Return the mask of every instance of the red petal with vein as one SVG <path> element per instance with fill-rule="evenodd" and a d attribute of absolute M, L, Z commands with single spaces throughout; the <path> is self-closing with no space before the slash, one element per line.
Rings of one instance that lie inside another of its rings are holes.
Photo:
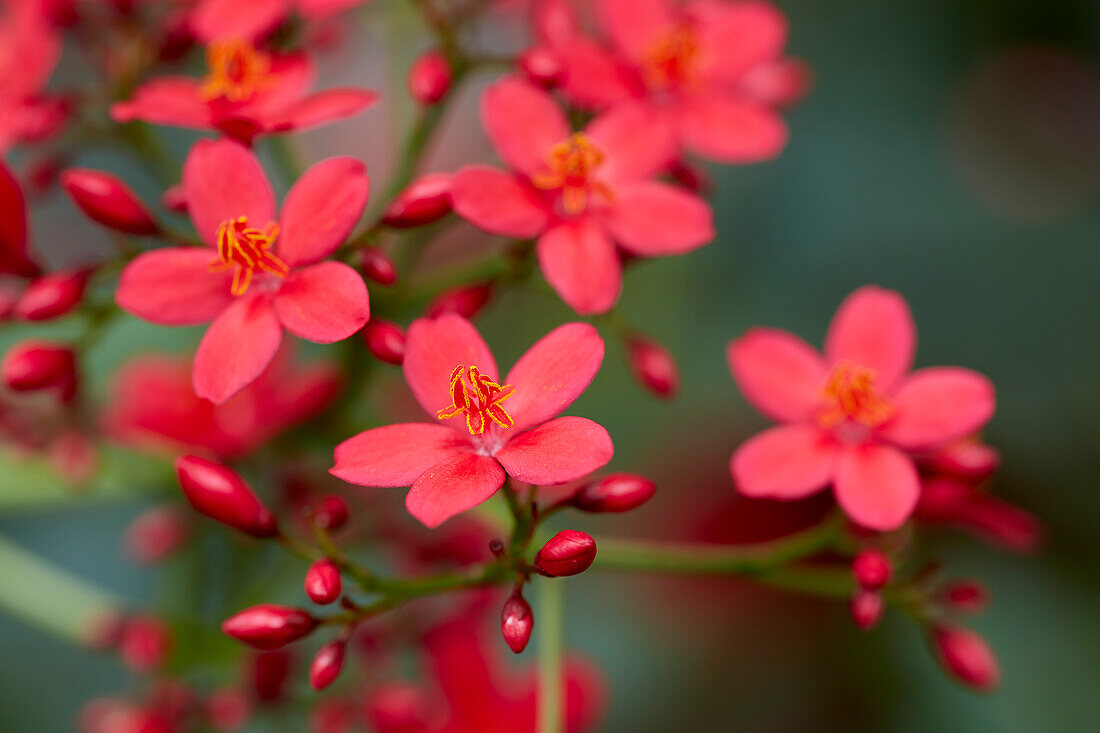
<path fill-rule="evenodd" d="M 544 276 L 564 302 L 580 314 L 594 314 L 606 312 L 615 304 L 621 291 L 622 279 L 621 264 L 614 247 L 607 235 L 598 225 L 586 218 L 578 221 L 563 223 L 546 232 L 537 242 L 537 255 Z"/>
<path fill-rule="evenodd" d="M 259 228 L 276 219 L 276 205 L 274 191 L 257 157 L 241 144 L 227 139 L 215 140 L 204 139 L 197 142 L 188 154 L 183 167 L 182 182 L 190 216 L 200 237 L 209 244 L 215 244 L 217 228 L 222 222 L 242 216 L 247 216 L 250 225 Z"/>
<path fill-rule="evenodd" d="M 880 434 L 885 438 L 911 451 L 938 446 L 972 434 L 986 424 L 995 411 L 995 390 L 990 380 L 976 372 L 958 367 L 939 367 L 916 370 L 904 380 L 892 399 L 895 409 L 894 418 L 884 425 Z"/>
<path fill-rule="evenodd" d="M 471 444 L 461 433 L 445 425 L 422 423 L 404 423 L 370 429 L 344 441 L 335 447 L 335 464 L 329 473 L 343 480 L 357 485 L 377 487 L 398 487 L 411 486 L 425 471 L 458 453 L 471 451 Z"/>
<path fill-rule="evenodd" d="M 282 338 L 283 329 L 273 309 L 270 294 L 261 292 L 240 297 L 213 322 L 202 339 L 195 356 L 193 371 L 193 384 L 196 394 L 217 404 L 223 403 L 262 373 L 277 351 Z"/>
<path fill-rule="evenodd" d="M 570 323 L 558 327 L 536 342 L 517 362 L 503 382 L 515 386 L 515 392 L 503 405 L 515 422 L 512 430 L 516 433 L 555 417 L 571 405 L 587 388 L 599 370 L 604 356 L 604 343 L 595 327 L 583 323 Z"/>
<path fill-rule="evenodd" d="M 834 364 L 845 361 L 873 369 L 876 373 L 876 388 L 887 392 L 911 366 L 916 344 L 915 326 L 906 301 L 899 293 L 874 286 L 865 286 L 853 292 L 840 305 L 830 324 L 825 341 L 825 355 L 828 362 Z"/>
<path fill-rule="evenodd" d="M 780 426 L 763 431 L 741 445 L 732 456 L 730 467 L 732 476 L 740 492 L 753 498 L 799 499 L 810 495 L 824 488 L 833 476 L 837 458 L 838 445 L 830 436 L 812 426 Z"/>
<path fill-rule="evenodd" d="M 514 436 L 495 455 L 509 475 L 520 481 L 537 485 L 560 484 L 580 478 L 605 466 L 612 458 L 614 451 L 611 438 L 603 427 L 589 419 L 580 417 L 560 417 Z"/>
<path fill-rule="evenodd" d="M 920 494 L 919 478 L 912 460 L 893 447 L 868 443 L 844 448 L 838 460 L 834 491 L 838 503 L 848 517 L 862 526 L 879 531 L 891 531 L 901 526 L 913 512 Z"/>
<path fill-rule="evenodd" d="M 121 274 L 115 296 L 116 302 L 124 311 L 150 322 L 166 325 L 196 325 L 210 321 L 232 304 L 234 299 L 230 291 L 232 272 L 210 272 L 209 264 L 217 259 L 213 249 L 205 247 L 174 247 L 149 251 L 140 255 L 127 265 Z"/>
<path fill-rule="evenodd" d="M 444 460 L 427 471 L 416 480 L 406 498 L 406 507 L 411 514 L 429 528 L 433 528 L 450 518 L 480 504 L 492 496 L 505 481 L 505 473 L 497 461 L 487 456 L 468 453 L 463 453 Z"/>
<path fill-rule="evenodd" d="M 405 378 L 418 402 L 427 413 L 434 418 L 439 410 L 452 404 L 450 392 L 450 377 L 457 365 L 474 366 L 495 381 L 499 381 L 495 359 L 476 328 L 466 319 L 454 314 L 445 314 L 433 319 L 418 319 L 409 326 L 406 338 L 406 350 L 403 366 Z M 462 415 L 452 419 L 458 429 L 465 429 Z"/>
<path fill-rule="evenodd" d="M 200 96 L 200 81 L 189 77 L 167 76 L 147 82 L 137 88 L 130 99 L 113 104 L 110 109 L 111 118 L 115 121 L 122 123 L 138 120 L 153 124 L 202 129 L 213 126 L 213 115 L 210 105 Z"/>
<path fill-rule="evenodd" d="M 656 256 L 682 254 L 701 247 L 714 239 L 715 233 L 711 208 L 704 200 L 693 194 L 668 184 L 654 181 L 638 181 L 618 187 L 614 204 L 601 213 L 601 221 L 618 243 L 635 254 L 646 256 Z"/>
<path fill-rule="evenodd" d="M 352 157 L 337 157 L 321 161 L 305 172 L 291 188 L 284 201 L 280 217 L 281 231 L 275 247 L 277 254 L 284 262 L 292 267 L 318 261 L 335 251 L 344 241 L 360 219 L 367 203 L 369 192 L 369 181 L 364 163 Z"/>
<path fill-rule="evenodd" d="M 297 101 L 265 120 L 269 129 L 277 132 L 300 131 L 310 129 L 356 115 L 373 105 L 379 99 L 377 94 L 367 90 L 348 88 L 337 88 L 314 93 Z"/>
<path fill-rule="evenodd" d="M 562 83 L 562 91 L 571 102 L 585 108 L 603 109 L 641 95 L 643 91 L 629 72 L 616 57 L 607 51 L 599 44 L 587 38 L 577 37 L 554 45 L 553 49 L 561 62 L 565 77 Z"/>
<path fill-rule="evenodd" d="M 461 169 L 454 178 L 450 192 L 452 205 L 455 212 L 476 226 L 490 233 L 521 238 L 531 238 L 545 230 L 549 221 L 549 210 L 537 193 L 522 183 L 515 175 L 490 166 L 472 165 Z"/>
<path fill-rule="evenodd" d="M 508 166 L 527 175 L 533 175 L 546 167 L 546 156 L 552 146 L 570 136 L 569 125 L 559 105 L 549 94 L 518 78 L 506 77 L 490 86 L 483 94 L 481 102 L 482 123 L 497 152 Z"/>
<path fill-rule="evenodd" d="M 328 261 L 293 271 L 286 277 L 274 298 L 275 310 L 282 325 L 299 337 L 318 343 L 331 343 L 345 339 L 361 329 L 368 321 L 370 313 L 367 287 L 361 276 L 351 267 L 341 262 Z"/>
<path fill-rule="evenodd" d="M 748 401 L 764 415 L 781 422 L 796 422 L 810 419 L 822 401 L 822 389 L 828 374 L 827 367 L 818 352 L 795 335 L 777 329 L 755 328 L 729 344 L 727 358 L 732 375 Z"/>
<path fill-rule="evenodd" d="M 615 182 L 651 178 L 666 169 L 678 156 L 679 144 L 672 118 L 653 106 L 640 103 L 625 103 L 594 119 L 586 130 L 587 135 L 606 156 L 599 170 L 600 175 L 614 186 Z"/>

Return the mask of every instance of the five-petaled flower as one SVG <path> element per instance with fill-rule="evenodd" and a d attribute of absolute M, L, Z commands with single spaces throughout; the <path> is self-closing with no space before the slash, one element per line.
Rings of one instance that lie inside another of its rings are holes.
<path fill-rule="evenodd" d="M 451 194 L 455 212 L 490 233 L 523 238 L 538 237 L 537 254 L 542 271 L 559 296 L 579 314 L 603 313 L 614 305 L 620 294 L 622 267 L 615 243 L 631 254 L 646 257 L 686 253 L 707 243 L 714 237 L 711 209 L 703 200 L 671 185 L 652 180 L 676 155 L 676 141 L 667 129 L 645 124 L 648 111 L 637 105 L 624 105 L 595 119 L 583 132 L 572 133 L 564 113 L 551 96 L 522 80 L 507 77 L 491 86 L 483 95 L 481 109 L 483 124 L 498 153 L 513 173 L 478 164 L 462 168 L 454 178 Z"/>
<path fill-rule="evenodd" d="M 805 497 L 831 484 L 840 507 L 856 523 L 880 531 L 896 529 L 909 518 L 920 496 L 920 482 L 913 458 L 973 434 L 991 418 L 995 409 L 994 387 L 984 375 L 958 367 L 927 367 L 908 374 L 915 349 L 915 328 L 905 299 L 894 292 L 869 285 L 854 292 L 841 305 L 826 336 L 824 358 L 799 338 L 784 331 L 756 328 L 729 344 L 728 357 L 733 376 L 750 403 L 765 415 L 785 424 L 766 430 L 743 444 L 732 456 L 731 473 L 741 492 L 748 496 L 790 500 Z"/>
<path fill-rule="evenodd" d="M 360 219 L 368 198 L 369 183 L 364 165 L 352 157 L 332 157 L 313 166 L 292 186 L 277 217 L 274 190 L 256 156 L 236 142 L 203 140 L 194 145 L 185 162 L 182 182 L 191 218 L 201 239 L 212 247 L 169 247 L 144 253 L 129 264 L 121 276 L 115 300 L 123 310 L 149 321 L 166 325 L 197 325 L 213 320 L 197 350 L 192 379 L 197 395 L 222 404 L 261 373 L 278 350 L 284 328 L 305 339 L 320 343 L 338 342 L 359 330 L 369 319 L 368 291 L 362 277 L 347 264 L 322 260 L 334 252 Z"/>
<path fill-rule="evenodd" d="M 606 429 L 585 417 L 557 417 L 585 390 L 601 366 L 605 345 L 595 329 L 586 323 L 570 323 L 556 328 L 531 347 L 501 381 L 493 355 L 472 323 L 453 313 L 433 319 L 419 319 L 408 328 L 404 375 L 418 403 L 440 423 L 404 423 L 370 429 L 337 445 L 332 474 L 350 483 L 379 487 L 411 487 L 406 499 L 407 510 L 430 528 L 485 501 L 499 489 L 507 475 L 523 483 L 538 485 L 556 484 L 574 480 L 606 465 L 614 452 Z"/>

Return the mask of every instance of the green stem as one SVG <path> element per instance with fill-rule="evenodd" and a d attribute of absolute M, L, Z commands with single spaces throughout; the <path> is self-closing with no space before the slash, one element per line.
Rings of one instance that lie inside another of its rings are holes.
<path fill-rule="evenodd" d="M 538 733 L 562 733 L 563 723 L 562 653 L 564 630 L 564 581 L 552 579 L 539 583 L 535 616 L 537 621 L 538 637 L 537 641 L 539 686 L 538 695 Z"/>

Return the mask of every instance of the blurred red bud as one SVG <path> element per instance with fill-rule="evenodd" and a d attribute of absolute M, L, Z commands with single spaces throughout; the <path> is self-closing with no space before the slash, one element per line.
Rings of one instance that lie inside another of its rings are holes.
<path fill-rule="evenodd" d="M 369 248 L 363 251 L 361 261 L 361 272 L 366 278 L 387 286 L 394 284 L 398 278 L 396 267 L 392 261 L 380 248 Z"/>
<path fill-rule="evenodd" d="M 423 690 L 408 683 L 392 682 L 374 688 L 369 695 L 365 708 L 366 717 L 369 724 L 369 730 L 375 733 L 419 733 L 429 729 L 430 706 Z"/>
<path fill-rule="evenodd" d="M 405 332 L 397 325 L 391 322 L 380 319 L 372 319 L 363 327 L 362 336 L 369 351 L 379 360 L 396 365 L 401 365 L 404 359 L 405 347 Z"/>
<path fill-rule="evenodd" d="M 431 319 L 447 313 L 455 313 L 471 320 L 489 302 L 494 288 L 490 282 L 478 285 L 461 286 L 445 291 L 435 298 L 428 306 L 425 311 L 425 315 Z"/>
<path fill-rule="evenodd" d="M 88 169 L 70 168 L 61 173 L 60 180 L 62 186 L 77 206 L 91 219 L 110 228 L 137 235 L 149 235 L 157 232 L 157 225 L 136 195 L 126 184 L 116 177 L 105 172 Z"/>
<path fill-rule="evenodd" d="M 272 703 L 280 701 L 284 697 L 286 683 L 289 676 L 291 663 L 291 654 L 286 650 L 279 649 L 255 654 L 249 659 L 249 666 L 245 674 L 250 681 L 256 698 L 265 703 Z"/>
<path fill-rule="evenodd" d="M 713 190 L 713 181 L 710 175 L 704 168 L 681 161 L 676 161 L 668 168 L 668 173 L 673 180 L 691 192 L 705 196 Z"/>
<path fill-rule="evenodd" d="M 342 527 L 347 523 L 349 516 L 349 511 L 347 503 L 340 495 L 328 495 L 317 502 L 314 512 L 314 520 L 319 527 L 326 530 L 336 530 Z"/>
<path fill-rule="evenodd" d="M 390 202 L 384 211 L 383 222 L 389 226 L 396 228 L 406 228 L 424 225 L 438 220 L 450 213 L 452 205 L 450 196 L 452 177 L 450 173 L 430 173 L 417 178 Z"/>
<path fill-rule="evenodd" d="M 539 572 L 552 577 L 572 576 L 585 571 L 591 566 L 595 558 L 597 549 L 594 539 L 586 533 L 576 530 L 563 530 L 550 539 L 539 551 L 535 559 L 535 567 Z"/>
<path fill-rule="evenodd" d="M 549 89 L 560 85 L 564 79 L 564 70 L 557 55 L 546 47 L 537 46 L 529 49 L 521 54 L 518 60 L 519 67 L 531 82 L 544 88 Z"/>
<path fill-rule="evenodd" d="M 853 596 L 850 602 L 849 611 L 854 622 L 860 629 L 869 629 L 876 625 L 881 618 L 884 608 L 883 599 L 879 593 L 867 590 L 859 590 Z"/>
<path fill-rule="evenodd" d="M 345 643 L 341 641 L 333 641 L 321 647 L 313 659 L 310 670 L 310 684 L 314 689 L 319 691 L 325 689 L 335 680 L 342 670 L 345 654 Z"/>
<path fill-rule="evenodd" d="M 980 613 L 986 609 L 989 599 L 989 594 L 985 587 L 976 581 L 968 580 L 961 580 L 946 584 L 938 594 L 938 598 L 942 604 L 959 613 Z"/>
<path fill-rule="evenodd" d="M 126 619 L 123 624 L 118 643 L 119 656 L 128 668 L 139 673 L 151 672 L 161 666 L 167 657 L 171 647 L 171 632 L 159 619 L 151 616 L 139 615 Z"/>
<path fill-rule="evenodd" d="M 635 474 L 625 473 L 615 473 L 606 476 L 580 489 L 571 500 L 571 504 L 581 510 L 592 513 L 614 513 L 632 510 L 647 502 L 654 494 L 656 490 L 655 484 L 647 478 Z"/>
<path fill-rule="evenodd" d="M 1000 670 L 998 661 L 986 641 L 975 632 L 964 627 L 943 624 L 935 626 L 929 632 L 935 655 L 947 673 L 957 681 L 975 690 L 983 692 L 991 691 L 997 687 L 1000 681 Z"/>
<path fill-rule="evenodd" d="M 47 274 L 35 279 L 23 292 L 13 307 L 13 315 L 24 320 L 47 320 L 58 317 L 72 310 L 81 301 L 89 275 L 88 271 L 66 271 Z"/>
<path fill-rule="evenodd" d="M 888 583 L 892 573 L 892 566 L 888 557 L 880 550 L 873 548 L 864 548 L 857 553 L 852 563 L 853 576 L 858 584 L 866 590 L 879 590 Z"/>
<path fill-rule="evenodd" d="M 662 345 L 645 337 L 633 336 L 627 340 L 627 355 L 629 367 L 635 377 L 643 387 L 658 397 L 669 398 L 675 397 L 679 390 L 680 382 L 678 367 L 673 357 Z"/>
<path fill-rule="evenodd" d="M 275 604 L 259 604 L 243 610 L 225 620 L 222 624 L 223 633 L 253 647 L 266 650 L 275 649 L 306 636 L 314 630 L 319 622 L 303 609 Z"/>
<path fill-rule="evenodd" d="M 261 502 L 245 481 L 234 471 L 228 467 L 193 455 L 178 458 L 175 464 L 178 479 L 185 496 L 197 511 L 213 519 L 256 537 L 270 537 L 276 535 L 278 531 L 275 518 Z"/>
<path fill-rule="evenodd" d="M 331 603 L 339 597 L 342 589 L 342 581 L 339 569 L 331 559 L 324 558 L 314 562 L 308 569 L 305 576 L 304 585 L 305 592 L 312 601 L 322 605 Z"/>
<path fill-rule="evenodd" d="M 424 105 L 431 105 L 440 101 L 449 91 L 452 79 L 451 69 L 444 55 L 437 51 L 430 51 L 421 55 L 410 67 L 407 79 L 407 86 L 411 97 L 417 102 Z"/>
<path fill-rule="evenodd" d="M 183 214 L 187 212 L 188 207 L 184 191 L 181 183 L 167 188 L 162 195 L 161 200 L 163 206 L 167 209 L 174 212 Z"/>
<path fill-rule="evenodd" d="M 241 690 L 233 687 L 227 687 L 212 692 L 207 698 L 204 706 L 206 719 L 214 729 L 224 731 L 233 731 L 242 728 L 248 721 L 251 712 L 248 699 Z"/>
<path fill-rule="evenodd" d="M 28 339 L 17 343 L 11 347 L 0 362 L 0 378 L 6 386 L 15 391 L 34 391 L 46 389 L 61 389 L 63 399 L 69 399 L 75 391 L 76 381 L 75 355 L 69 347 L 55 342 Z"/>
<path fill-rule="evenodd" d="M 506 601 L 502 609 L 501 620 L 501 632 L 510 649 L 517 654 L 523 652 L 530 640 L 534 623 L 532 609 L 525 599 L 518 592 L 512 594 Z"/>
<path fill-rule="evenodd" d="M 129 557 L 138 563 L 147 565 L 161 561 L 176 551 L 190 537 L 190 526 L 187 516 L 175 505 L 163 505 L 146 510 L 130 523 L 124 535 L 124 546 Z"/>

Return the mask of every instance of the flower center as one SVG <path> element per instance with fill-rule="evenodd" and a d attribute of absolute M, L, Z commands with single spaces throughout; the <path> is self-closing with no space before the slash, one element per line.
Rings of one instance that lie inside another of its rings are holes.
<path fill-rule="evenodd" d="M 876 427 L 888 419 L 893 411 L 893 406 L 876 391 L 874 383 L 876 375 L 874 370 L 846 362 L 842 362 L 836 367 L 826 383 L 823 392 L 825 408 L 818 418 L 820 426 L 827 428 L 834 427 L 848 420 L 871 428 Z"/>
<path fill-rule="evenodd" d="M 258 269 L 282 278 L 289 273 L 289 266 L 269 251 L 279 232 L 279 225 L 270 221 L 263 229 L 249 228 L 247 216 L 221 222 L 217 231 L 217 258 L 208 265 L 211 272 L 218 272 L 237 267 L 232 284 L 232 293 L 237 296 L 246 292 L 251 282 L 254 270 Z"/>
<path fill-rule="evenodd" d="M 693 76 L 699 60 L 700 46 L 696 31 L 690 23 L 680 23 L 653 43 L 646 52 L 643 65 L 643 73 L 648 87 L 656 89 L 665 89 L 689 81 Z"/>
<path fill-rule="evenodd" d="M 201 96 L 208 101 L 222 97 L 231 102 L 242 102 L 251 99 L 256 92 L 270 84 L 269 74 L 271 63 L 270 57 L 265 53 L 256 49 L 251 43 L 241 40 L 223 40 L 212 43 L 207 49 L 206 54 L 208 71 L 201 88 Z"/>
<path fill-rule="evenodd" d="M 554 145 L 546 156 L 547 168 L 532 178 L 532 182 L 537 188 L 550 191 L 561 189 L 563 206 L 567 214 L 575 216 L 586 209 L 590 195 L 595 194 L 609 200 L 614 199 L 614 193 L 605 183 L 596 179 L 595 173 L 604 161 L 605 155 L 584 133 L 575 133 L 565 140 Z"/>
<path fill-rule="evenodd" d="M 481 435 L 493 421 L 505 429 L 512 427 L 514 423 L 511 417 L 500 405 L 514 393 L 514 386 L 499 384 L 480 372 L 476 366 L 459 365 L 453 371 L 450 380 L 451 405 L 436 412 L 439 419 L 447 419 L 465 413 L 467 426 L 471 435 Z"/>

